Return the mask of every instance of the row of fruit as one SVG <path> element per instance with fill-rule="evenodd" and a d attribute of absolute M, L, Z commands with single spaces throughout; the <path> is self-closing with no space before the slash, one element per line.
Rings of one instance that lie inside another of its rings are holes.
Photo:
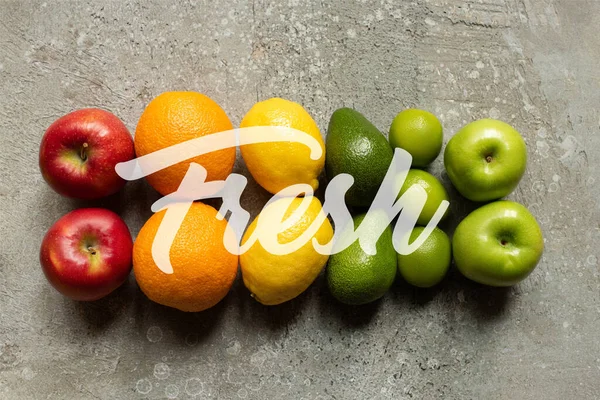
<path fill-rule="evenodd" d="M 309 287 L 325 266 L 329 289 L 335 298 L 347 304 L 364 304 L 378 299 L 388 290 L 398 273 L 414 286 L 430 287 L 443 280 L 453 256 L 457 267 L 466 277 L 481 283 L 496 286 L 512 285 L 527 277 L 537 264 L 543 251 L 543 238 L 536 220 L 523 205 L 508 201 L 495 201 L 481 207 L 462 220 L 451 239 L 438 227 L 415 252 L 407 255 L 397 254 L 392 243 L 392 226 L 387 226 L 376 242 L 376 255 L 367 254 L 357 242 L 330 257 L 316 251 L 311 241 L 285 256 L 268 252 L 259 239 L 238 257 L 225 249 L 224 236 L 230 234 L 227 221 L 211 206 L 195 201 L 189 208 L 168 252 L 173 273 L 164 273 L 157 265 L 152 249 L 160 226 L 166 211 L 155 212 L 142 227 L 133 244 L 126 224 L 110 210 L 95 208 L 77 209 L 57 221 L 45 235 L 39 257 L 46 277 L 61 293 L 78 300 L 98 300 L 126 281 L 132 265 L 139 288 L 154 302 L 186 311 L 200 311 L 214 306 L 228 293 L 240 267 L 244 283 L 256 300 L 270 306 L 293 299 Z M 392 160 L 394 147 L 404 149 L 412 156 L 412 166 L 398 195 L 402 196 L 412 185 L 421 185 L 428 197 L 409 240 L 416 240 L 443 201 L 449 201 L 448 193 L 435 177 L 424 170 L 441 152 L 443 141 L 442 126 L 435 116 L 425 111 L 411 109 L 398 113 L 391 126 L 388 139 L 359 112 L 345 107 L 333 112 L 324 143 L 317 124 L 300 104 L 275 98 L 255 104 L 244 117 L 239 127 L 286 126 L 308 134 L 318 142 L 324 152 L 318 160 L 311 159 L 309 148 L 285 134 L 281 141 L 242 145 L 240 150 L 248 171 L 259 185 L 274 195 L 292 184 L 305 183 L 316 189 L 324 167 L 329 179 L 344 172 L 355 179 L 344 200 L 355 209 L 354 226 L 358 227 L 366 216 L 359 211 L 372 203 Z M 47 183 L 61 195 L 94 200 L 117 192 L 126 182 L 115 173 L 115 165 L 196 138 L 234 129 L 224 110 L 209 97 L 195 92 L 166 92 L 151 100 L 141 116 L 133 139 L 118 117 L 99 109 L 78 110 L 60 118 L 47 129 L 40 146 L 40 168 Z M 525 143 L 519 133 L 503 122 L 488 119 L 471 122 L 452 137 L 444 152 L 444 166 L 455 188 L 469 200 L 483 202 L 494 201 L 512 192 L 524 173 L 527 159 Z M 176 191 L 191 161 L 202 165 L 207 170 L 207 181 L 224 179 L 232 172 L 236 148 L 225 148 L 172 165 L 146 177 L 151 186 L 164 196 Z M 308 208 L 299 207 L 303 198 L 282 198 L 268 204 L 246 230 L 240 245 L 252 239 L 259 217 L 285 212 L 284 218 L 294 222 L 282 232 L 274 232 L 280 243 L 293 242 L 324 214 L 320 200 L 310 196 Z M 326 217 L 312 237 L 321 245 L 332 241 L 334 229 Z"/>

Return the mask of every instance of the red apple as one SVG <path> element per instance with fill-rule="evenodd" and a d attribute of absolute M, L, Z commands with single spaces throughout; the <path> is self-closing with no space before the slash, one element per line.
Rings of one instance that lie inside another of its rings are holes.
<path fill-rule="evenodd" d="M 39 164 L 43 177 L 54 190 L 64 196 L 83 199 L 96 199 L 110 195 L 121 189 L 126 182 L 116 174 L 115 165 L 120 162 L 128 161 L 135 157 L 133 140 L 129 131 L 120 119 L 111 113 L 100 109 L 88 108 L 72 112 L 56 120 L 45 133 L 41 142 L 39 156 Z"/>
<path fill-rule="evenodd" d="M 82 208 L 71 212 L 60 218 L 49 230 L 42 241 L 40 253 L 40 262 L 46 277 L 53 286 L 62 294 L 76 300 L 87 301 L 96 300 L 109 294 L 123 283 L 129 275 L 132 264 L 132 240 L 128 227 L 120 217 L 110 210 L 99 208 Z"/>

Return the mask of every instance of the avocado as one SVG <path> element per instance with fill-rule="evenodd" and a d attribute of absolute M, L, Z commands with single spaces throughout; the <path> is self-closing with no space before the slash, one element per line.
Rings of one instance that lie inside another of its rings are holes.
<path fill-rule="evenodd" d="M 359 305 L 369 303 L 378 299 L 384 295 L 394 282 L 397 269 L 397 256 L 392 242 L 393 233 L 389 224 L 380 236 L 375 245 L 376 255 L 370 255 L 364 252 L 357 240 L 348 247 L 340 252 L 330 256 L 326 272 L 328 286 L 331 293 L 336 299 L 345 304 L 352 305 Z M 366 214 L 362 214 L 353 218 L 354 227 L 357 228 L 365 218 Z"/>
<path fill-rule="evenodd" d="M 350 108 L 342 108 L 335 111 L 330 119 L 326 141 L 326 170 L 327 176 L 330 180 L 335 176 L 342 173 L 350 174 L 354 179 L 354 184 L 346 194 L 346 203 L 351 206 L 364 207 L 370 206 L 385 176 L 393 157 L 393 151 L 386 138 L 380 131 L 359 112 Z"/>

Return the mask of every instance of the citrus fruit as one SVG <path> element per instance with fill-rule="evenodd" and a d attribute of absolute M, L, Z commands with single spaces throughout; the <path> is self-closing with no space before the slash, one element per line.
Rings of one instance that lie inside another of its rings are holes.
<path fill-rule="evenodd" d="M 209 97 L 197 92 L 164 92 L 151 101 L 142 114 L 138 123 L 134 139 L 136 155 L 139 157 L 176 144 L 214 133 L 233 129 L 231 122 L 221 107 Z M 203 166 L 207 171 L 207 181 L 225 179 L 232 171 L 235 160 L 236 148 L 228 148 L 192 158 L 156 172 L 146 177 L 151 186 L 162 194 L 166 195 L 176 190 L 187 171 L 190 162 L 194 162 Z"/>
<path fill-rule="evenodd" d="M 391 226 L 387 226 L 376 242 L 376 255 L 370 255 L 364 252 L 358 240 L 342 251 L 331 256 L 327 268 L 327 280 L 329 289 L 332 295 L 342 303 L 353 305 L 365 304 L 381 298 L 393 284 L 397 268 L 397 257 L 393 247 Z M 355 229 L 362 223 L 366 215 L 362 214 L 353 218 Z M 369 230 L 367 234 L 376 235 Z"/>
<path fill-rule="evenodd" d="M 198 312 L 214 306 L 228 293 L 237 274 L 238 256 L 228 252 L 224 245 L 224 234 L 233 234 L 233 230 L 227 229 L 227 221 L 217 219 L 218 211 L 212 207 L 199 202 L 194 202 L 189 209 L 174 239 L 169 253 L 173 274 L 165 274 L 158 268 L 152 256 L 152 245 L 166 211 L 160 211 L 151 216 L 141 229 L 135 241 L 133 249 L 133 267 L 135 276 L 139 286 L 149 299 L 163 305 L 190 312 Z"/>
<path fill-rule="evenodd" d="M 408 109 L 399 113 L 394 119 L 391 126 L 389 134 L 389 139 L 390 143 L 393 148 L 402 148 L 412 155 L 413 159 L 412 164 L 413 167 L 425 167 L 431 163 L 439 154 L 441 150 L 443 141 L 443 132 L 441 122 L 431 113 L 423 110 L 415 109 Z"/>
<path fill-rule="evenodd" d="M 419 185 L 424 189 L 427 195 L 427 199 L 422 211 L 417 220 L 417 224 L 425 226 L 432 218 L 443 200 L 449 201 L 449 197 L 445 189 L 436 177 L 425 171 L 417 169 L 410 169 L 407 174 L 405 181 L 399 194 L 401 196 L 413 185 Z M 444 214 L 442 220 L 446 219 L 449 209 L 449 207 Z"/>
<path fill-rule="evenodd" d="M 254 242 L 250 248 L 240 256 L 240 263 L 244 283 L 256 300 L 265 305 L 276 305 L 292 299 L 304 292 L 317 277 L 327 262 L 329 256 L 320 254 L 313 247 L 312 238 L 314 238 L 322 245 L 328 244 L 333 236 L 333 229 L 328 219 L 324 221 L 309 241 L 293 252 L 285 255 L 277 255 L 267 251 L 259 241 Z M 242 244 L 246 243 L 257 227 L 258 220 L 275 212 L 282 207 L 286 207 L 283 219 L 292 223 L 287 229 L 277 234 L 277 242 L 281 244 L 290 243 L 302 235 L 323 212 L 321 203 L 317 198 L 311 196 L 309 206 L 303 214 L 298 208 L 304 198 L 282 198 L 266 206 L 259 215 L 250 225 L 243 237 Z"/>
<path fill-rule="evenodd" d="M 268 191 L 274 194 L 291 185 L 300 183 L 309 184 L 314 190 L 319 186 L 318 177 L 324 167 L 325 157 L 325 146 L 318 127 L 314 120 L 300 104 L 280 98 L 271 98 L 271 99 L 256 103 L 247 113 L 240 124 L 240 128 L 259 126 L 279 126 L 290 127 L 307 133 L 318 141 L 323 151 L 321 157 L 317 160 L 311 160 L 310 155 L 310 148 L 303 144 L 291 141 L 295 134 L 291 134 L 282 132 L 282 141 L 247 145 L 241 146 L 241 154 L 249 171 L 258 184 Z"/>
<path fill-rule="evenodd" d="M 398 254 L 398 268 L 401 275 L 409 284 L 419 287 L 426 288 L 434 286 L 442 280 L 446 274 L 449 268 L 451 260 L 451 243 L 447 235 L 440 229 L 436 227 L 422 245 L 415 251 L 408 255 L 402 255 Z M 410 234 L 409 244 L 417 239 L 424 230 L 424 227 L 415 227 Z"/>

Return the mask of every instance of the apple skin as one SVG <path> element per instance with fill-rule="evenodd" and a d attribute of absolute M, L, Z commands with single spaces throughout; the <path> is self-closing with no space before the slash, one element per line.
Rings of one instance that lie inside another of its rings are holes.
<path fill-rule="evenodd" d="M 39 155 L 39 165 L 44 179 L 55 191 L 64 196 L 88 200 L 101 198 L 116 193 L 125 185 L 126 181 L 117 175 L 115 168 L 116 163 L 132 160 L 135 156 L 134 146 L 131 134 L 121 120 L 110 112 L 94 108 L 88 108 L 72 112 L 56 120 L 46 131 L 41 141 Z"/>
<path fill-rule="evenodd" d="M 447 144 L 444 154 L 444 165 L 450 180 L 459 192 L 467 199 L 478 202 L 485 202 L 501 198 L 512 192 L 518 184 L 526 169 L 527 157 L 526 145 L 521 135 L 509 125 L 501 121 L 490 119 L 482 119 L 468 124 L 456 133 Z"/>
<path fill-rule="evenodd" d="M 523 280 L 534 270 L 542 255 L 544 247 L 544 242 L 541 230 L 534 216 L 521 204 L 510 201 L 496 201 L 480 207 L 467 216 L 456 228 L 452 241 L 452 249 L 456 266 L 463 275 L 476 282 L 487 285 L 500 287 L 511 286 Z"/>
<path fill-rule="evenodd" d="M 62 294 L 75 300 L 84 301 L 91 301 L 99 299 L 107 295 L 125 282 L 131 270 L 132 264 L 132 239 L 128 228 L 124 221 L 112 211 L 101 208 L 82 208 L 71 212 L 60 218 L 49 230 L 42 241 L 40 253 L 40 262 L 44 273 L 49 282 Z"/>

